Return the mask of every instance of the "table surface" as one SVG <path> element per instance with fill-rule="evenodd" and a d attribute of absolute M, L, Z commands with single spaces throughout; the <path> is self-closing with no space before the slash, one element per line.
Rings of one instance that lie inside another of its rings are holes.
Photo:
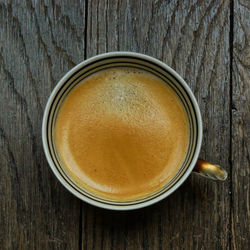
<path fill-rule="evenodd" d="M 189 1 L 138 0 L 74 1 L 41 1 L 37 0 L 17 1 L 0 1 L 0 160 L 0 249 L 162 249 L 249 249 L 249 176 L 250 88 L 249 74 L 250 70 L 250 2 L 246 0 L 203 1 L 199 0 Z M 108 51 L 132 51 L 144 53 L 156 57 L 171 66 L 187 81 L 194 93 L 200 106 L 204 125 L 204 135 L 201 157 L 224 166 L 229 174 L 227 182 L 218 183 L 193 175 L 171 196 L 155 205 L 144 209 L 127 212 L 114 212 L 96 208 L 81 201 L 69 193 L 57 180 L 50 169 L 44 155 L 41 138 L 41 125 L 43 113 L 48 97 L 58 81 L 67 71 L 86 58 Z"/>

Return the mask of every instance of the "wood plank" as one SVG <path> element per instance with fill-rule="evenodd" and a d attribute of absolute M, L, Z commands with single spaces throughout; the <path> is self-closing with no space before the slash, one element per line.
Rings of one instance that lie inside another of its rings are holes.
<path fill-rule="evenodd" d="M 249 249 L 250 243 L 249 233 L 250 229 L 249 227 L 250 223 L 249 192 L 250 147 L 249 137 L 250 139 L 250 56 L 250 1 L 240 1 L 236 0 L 234 3 L 234 30 L 233 51 L 232 100 L 232 249 Z"/>
<path fill-rule="evenodd" d="M 43 152 L 41 137 L 41 127 L 43 112 L 50 93 L 59 79 L 73 66 L 84 59 L 84 52 L 85 8 L 84 3 L 75 5 L 68 1 L 44 1 L 0 1 L 0 82 L 1 86 L 0 97 L 0 177 L 0 249 L 75 249 L 79 248 L 80 201 L 71 195 L 56 179 L 48 165 Z"/>
<path fill-rule="evenodd" d="M 171 66 L 184 77 L 196 95 L 201 109 L 204 125 L 204 138 L 201 156 L 206 159 L 222 165 L 230 172 L 230 77 L 229 40 L 229 23 L 230 7 L 229 1 L 202 1 L 198 0 L 190 1 L 126 1 L 112 0 L 100 1 L 94 0 L 88 2 L 87 43 L 87 57 L 108 51 L 123 50 L 134 51 L 148 54 L 162 60 Z M 230 181 L 223 183 L 216 183 L 192 175 L 181 188 L 168 198 L 156 205 L 142 210 L 122 213 L 106 211 L 83 204 L 82 249 L 229 249 L 230 240 L 230 197 L 229 193 Z"/>

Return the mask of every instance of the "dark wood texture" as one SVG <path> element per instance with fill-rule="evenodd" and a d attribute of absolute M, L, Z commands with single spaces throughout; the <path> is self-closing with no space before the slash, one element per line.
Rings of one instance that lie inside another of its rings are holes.
<path fill-rule="evenodd" d="M 140 52 L 159 58 L 171 66 L 185 78 L 192 88 L 199 102 L 203 117 L 204 125 L 204 141 L 201 155 L 206 159 L 220 163 L 230 171 L 229 163 L 230 143 L 230 75 L 229 42 L 229 24 L 230 6 L 229 1 L 209 1 L 205 4 L 201 1 L 185 1 L 183 5 L 181 1 L 89 1 L 88 8 L 87 35 L 87 57 L 100 53 L 116 50 L 124 50 Z M 216 249 L 229 249 L 229 230 L 230 206 L 229 181 L 222 184 L 215 183 L 193 176 L 172 196 L 156 205 L 141 211 L 122 213 L 109 212 L 83 205 L 83 249 Z"/>
<path fill-rule="evenodd" d="M 248 249 L 249 241 L 249 125 L 250 120 L 249 43 L 250 39 L 249 24 L 249 1 L 206 1 L 196 0 L 184 1 L 144 0 L 69 1 L 18 1 L 0 1 L 0 198 L 0 249 L 165 249 Z M 182 75 L 194 92 L 201 109 L 204 125 L 204 137 L 201 155 L 205 159 L 223 165 L 229 173 L 229 179 L 223 183 L 217 183 L 193 175 L 170 197 L 151 207 L 131 212 L 115 212 L 99 209 L 82 202 L 73 196 L 58 182 L 49 168 L 43 152 L 41 138 L 41 126 L 43 111 L 50 93 L 60 78 L 76 64 L 87 58 L 100 53 L 119 50 L 125 50 L 145 53 L 164 61 Z"/>
<path fill-rule="evenodd" d="M 71 9 L 71 2 L 49 4 L 38 1 L 25 1 L 7 2 L 0 1 L 0 82 L 1 86 L 0 97 L 0 152 L 1 156 L 0 169 L 0 249 L 77 249 L 79 245 L 79 233 L 80 201 L 67 192 L 54 176 L 49 168 L 44 155 L 41 140 L 41 125 L 43 112 L 49 95 L 59 79 L 73 66 L 84 59 L 84 29 L 85 25 L 84 12 L 84 3 Z"/>
<path fill-rule="evenodd" d="M 234 26 L 232 68 L 233 77 L 232 78 L 232 226 L 232 245 L 234 249 L 249 249 L 250 245 L 250 225 L 249 220 L 250 216 L 249 199 L 249 181 L 250 159 L 250 1 L 235 1 L 234 10 Z"/>

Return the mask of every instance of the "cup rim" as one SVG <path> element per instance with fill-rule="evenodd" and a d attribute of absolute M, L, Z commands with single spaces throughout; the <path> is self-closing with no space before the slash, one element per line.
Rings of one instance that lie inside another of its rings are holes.
<path fill-rule="evenodd" d="M 124 51 L 120 51 L 118 52 L 109 52 L 97 55 L 85 60 L 78 64 L 65 74 L 56 85 L 50 95 L 45 108 L 43 117 L 42 126 L 42 140 L 44 152 L 50 167 L 54 174 L 64 187 L 74 195 L 83 201 L 95 206 L 98 207 L 111 210 L 125 210 L 125 211 L 137 209 L 152 205 L 160 201 L 165 198 L 171 194 L 180 187 L 191 173 L 198 159 L 201 147 L 203 130 L 202 125 L 202 120 L 199 106 L 195 97 L 193 93 L 188 85 L 182 77 L 174 70 L 169 66 L 161 61 L 153 57 L 143 54 L 134 52 Z M 60 173 L 55 166 L 50 155 L 48 147 L 48 143 L 46 135 L 47 126 L 49 111 L 54 98 L 58 91 L 61 87 L 75 72 L 89 64 L 101 59 L 112 57 L 118 57 L 120 56 L 131 56 L 135 58 L 142 59 L 149 61 L 154 63 L 173 75 L 179 82 L 187 92 L 191 100 L 193 105 L 193 109 L 196 115 L 197 119 L 197 135 L 198 133 L 196 148 L 191 162 L 185 173 L 181 177 L 174 186 L 167 190 L 157 197 L 151 199 L 146 201 L 139 204 L 135 204 L 120 206 L 113 204 L 104 204 L 94 200 L 90 199 L 82 194 L 81 194 L 71 187 L 62 177 Z"/>

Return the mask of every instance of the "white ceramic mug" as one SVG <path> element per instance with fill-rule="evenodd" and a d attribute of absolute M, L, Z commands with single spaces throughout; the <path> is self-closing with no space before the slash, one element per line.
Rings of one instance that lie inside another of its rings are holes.
<path fill-rule="evenodd" d="M 225 180 L 227 177 L 227 172 L 220 167 L 209 163 L 198 158 L 200 151 L 202 139 L 202 121 L 199 107 L 195 98 L 191 90 L 185 81 L 171 68 L 162 62 L 152 57 L 146 55 L 130 52 L 111 52 L 95 56 L 79 64 L 69 71 L 58 83 L 50 96 L 45 109 L 42 128 L 42 135 L 43 145 L 46 157 L 51 168 L 58 179 L 69 191 L 82 200 L 90 204 L 103 208 L 115 210 L 129 210 L 141 208 L 155 203 L 165 198 L 175 191 L 185 181 L 192 171 L 194 171 L 206 177 L 216 180 Z M 116 66 L 125 66 L 134 67 L 146 70 L 158 76 L 176 92 L 182 102 L 188 116 L 190 131 L 189 147 L 184 161 L 175 177 L 160 190 L 155 193 L 150 194 L 146 197 L 140 199 L 128 201 L 115 201 L 109 200 L 99 197 L 80 186 L 68 175 L 61 163 L 56 152 L 53 134 L 56 119 L 56 115 L 64 99 L 74 86 L 75 86 L 86 77 L 101 70 Z"/>

